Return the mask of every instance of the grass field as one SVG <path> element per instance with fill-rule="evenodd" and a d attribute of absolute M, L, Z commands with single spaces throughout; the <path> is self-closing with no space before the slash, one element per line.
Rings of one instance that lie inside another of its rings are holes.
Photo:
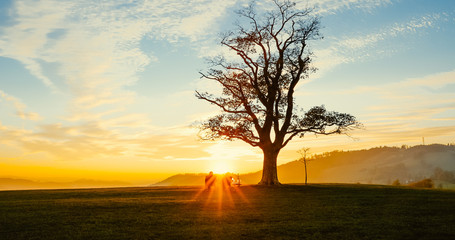
<path fill-rule="evenodd" d="M 280 187 L 244 186 L 226 191 L 219 190 L 207 191 L 194 187 L 119 188 L 109 189 L 52 190 L 14 191 L 0 191 L 0 239 L 455 239 L 455 191 L 430 190 L 368 185 L 350 185 L 326 184 L 305 186 L 299 185 L 284 185 Z"/>

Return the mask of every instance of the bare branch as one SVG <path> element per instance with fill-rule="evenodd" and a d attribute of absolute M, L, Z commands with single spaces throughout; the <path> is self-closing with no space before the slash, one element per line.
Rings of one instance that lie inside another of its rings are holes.
<path fill-rule="evenodd" d="M 320 20 L 312 15 L 313 8 L 301 9 L 295 8 L 295 3 L 287 0 L 274 0 L 275 9 L 266 13 L 262 16 L 257 14 L 254 3 L 237 12 L 239 16 L 247 20 L 237 24 L 235 31 L 226 33 L 221 40 L 221 44 L 238 55 L 237 61 L 228 61 L 222 57 L 215 58 L 211 61 L 212 67 L 205 73 L 201 73 L 201 77 L 218 82 L 222 89 L 221 97 L 196 91 L 195 96 L 220 108 L 223 113 L 203 123 L 201 128 L 208 139 L 225 139 L 230 140 L 239 139 L 253 146 L 258 146 L 264 150 L 277 152 L 284 147 L 296 136 L 302 137 L 308 133 L 324 135 L 343 134 L 360 126 L 354 117 L 348 114 L 326 111 L 324 107 L 314 107 L 300 115 L 296 111 L 294 91 L 300 80 L 307 78 L 315 68 L 311 65 L 313 56 L 308 46 L 310 40 L 320 39 Z"/>

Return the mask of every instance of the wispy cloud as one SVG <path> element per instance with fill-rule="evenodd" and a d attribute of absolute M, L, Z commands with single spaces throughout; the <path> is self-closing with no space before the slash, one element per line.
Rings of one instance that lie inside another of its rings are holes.
<path fill-rule="evenodd" d="M 20 61 L 35 76 L 53 91 L 57 91 L 56 84 L 42 72 L 42 64 L 58 63 L 57 73 L 62 77 L 72 96 L 71 104 L 74 115 L 80 115 L 84 112 L 102 106 L 118 108 L 135 101 L 135 93 L 126 91 L 125 87 L 135 83 L 138 78 L 137 74 L 142 71 L 150 62 L 158 60 L 148 52 L 144 52 L 140 47 L 141 41 L 145 38 L 160 39 L 173 42 L 180 39 L 201 40 L 211 31 L 207 31 L 232 3 L 213 1 L 137 1 L 123 4 L 109 1 L 94 3 L 90 1 L 14 1 L 13 17 L 15 24 L 4 29 L 1 38 L 0 55 Z"/>
<path fill-rule="evenodd" d="M 340 98 L 347 96 L 355 96 L 357 98 L 369 103 L 362 111 L 362 115 L 358 117 L 362 120 L 366 131 L 361 131 L 353 135 L 361 136 L 362 140 L 371 141 L 376 141 L 373 143 L 380 143 L 381 141 L 399 143 L 418 139 L 423 136 L 437 138 L 453 136 L 455 129 L 453 122 L 455 110 L 455 100 L 450 92 L 446 92 L 445 89 L 455 86 L 455 70 L 452 71 L 439 73 L 425 76 L 418 78 L 407 79 L 397 82 L 371 86 L 363 86 L 352 89 L 343 90 L 325 93 Z"/>
<path fill-rule="evenodd" d="M 378 57 L 391 55 L 400 50 L 398 49 L 396 44 L 385 44 L 389 41 L 396 41 L 397 38 L 404 36 L 408 36 L 411 34 L 416 34 L 430 28 L 436 28 L 441 21 L 446 21 L 446 18 L 441 18 L 441 14 L 428 14 L 422 16 L 413 18 L 405 22 L 392 24 L 378 29 L 374 29 L 374 32 L 364 33 L 354 36 L 344 36 L 336 38 L 328 38 L 327 40 L 328 47 L 324 47 L 316 50 L 315 52 L 317 57 L 315 63 L 315 64 L 321 71 L 315 75 L 316 78 L 329 71 L 336 66 L 344 63 L 348 63 L 356 61 L 364 61 L 371 58 L 377 59 Z"/>
<path fill-rule="evenodd" d="M 165 41 L 172 44 L 185 43 L 200 50 L 201 55 L 210 55 L 219 50 L 209 44 L 211 37 L 218 33 L 218 22 L 230 7 L 247 1 L 192 0 L 188 1 L 143 0 L 123 2 L 113 1 L 88 1 L 53 0 L 37 1 L 19 0 L 14 2 L 11 11 L 11 25 L 1 26 L 0 45 L 0 56 L 17 60 L 40 82 L 67 104 L 66 112 L 60 112 L 55 119 L 48 119 L 28 128 L 0 124 L 0 143 L 11 146 L 17 158 L 30 158 L 43 155 L 42 159 L 92 161 L 110 167 L 110 160 L 154 162 L 159 161 L 208 161 L 212 159 L 261 159 L 261 153 L 247 146 L 221 143 L 204 143 L 202 147 L 197 141 L 195 131 L 183 125 L 201 116 L 188 114 L 180 120 L 180 125 L 169 128 L 157 128 L 146 111 L 150 109 L 156 109 L 157 119 L 163 112 L 184 103 L 176 110 L 194 108 L 188 98 L 195 100 L 192 92 L 169 93 L 166 99 L 144 99 L 128 87 L 138 82 L 139 75 L 149 64 L 161 60 L 153 53 L 158 51 L 143 48 L 143 42 Z M 374 90 L 380 98 L 396 100 L 394 107 L 387 102 L 373 106 L 370 110 L 381 115 L 368 115 L 370 137 L 387 141 L 402 134 L 411 137 L 424 134 L 452 134 L 453 127 L 423 128 L 410 122 L 431 119 L 442 123 L 453 120 L 453 116 L 443 112 L 453 110 L 453 101 L 434 101 L 435 96 L 453 99 L 449 93 L 433 95 L 427 90 L 438 91 L 454 81 L 454 72 L 424 78 L 409 79 L 391 86 L 368 86 L 352 90 L 351 94 L 364 94 Z M 330 46 L 315 52 L 318 57 L 316 65 L 323 71 L 329 70 L 337 65 L 367 58 L 376 51 L 376 47 L 389 40 L 437 26 L 442 17 L 436 14 L 411 19 L 407 22 L 394 24 L 352 37 L 348 36 L 328 40 Z M 355 8 L 372 9 L 391 4 L 391 1 L 369 0 L 314 0 L 309 4 L 317 4 L 319 13 L 328 14 Z M 0 91 L 0 101 L 12 109 L 18 118 L 31 120 L 41 120 L 40 115 L 30 110 L 19 98 Z M 406 88 L 421 93 L 422 98 L 417 100 L 411 95 L 406 95 L 393 90 Z M 194 88 L 215 90 L 217 86 L 209 86 L 205 80 L 196 80 Z M 50 65 L 54 68 L 51 75 L 44 69 Z M 155 106 L 145 106 L 155 100 Z M 149 81 L 162 81 L 152 77 Z M 168 105 L 163 106 L 161 101 L 166 101 Z M 432 106 L 438 106 L 437 110 L 432 110 Z"/>
<path fill-rule="evenodd" d="M 391 38 L 406 34 L 415 33 L 420 30 L 428 28 L 434 27 L 436 23 L 440 20 L 440 14 L 429 14 L 416 18 L 414 18 L 404 23 L 396 23 L 392 25 L 384 27 L 376 32 L 356 37 L 352 37 L 348 38 L 342 40 L 338 43 L 340 47 L 344 47 L 350 49 L 360 49 L 370 47 L 376 44 L 381 41 Z"/>
<path fill-rule="evenodd" d="M 12 16 L 17 24 L 2 29 L 3 34 L 0 37 L 0 56 L 11 58 L 19 61 L 23 63 L 26 69 L 38 79 L 42 81 L 44 85 L 50 88 L 54 92 L 58 91 L 55 85 L 43 72 L 38 60 L 42 60 L 43 49 L 47 42 L 47 34 L 60 27 L 58 23 L 63 21 L 65 17 L 65 13 L 72 4 L 62 4 L 58 2 L 49 3 L 44 1 L 24 2 L 26 1 L 18 1 L 13 3 L 15 4 L 15 11 L 10 11 Z"/>
<path fill-rule="evenodd" d="M 27 120 L 39 120 L 43 118 L 38 114 L 38 113 L 26 111 L 26 105 L 22 103 L 19 99 L 10 95 L 9 95 L 1 90 L 0 91 L 0 102 L 2 102 L 2 100 L 5 100 L 7 104 L 12 105 L 15 111 L 15 114 L 22 119 Z"/>
<path fill-rule="evenodd" d="M 354 88 L 337 91 L 338 94 L 354 94 L 369 93 L 373 92 L 377 94 L 386 95 L 389 93 L 397 95 L 397 97 L 410 97 L 412 96 L 408 96 L 402 92 L 405 88 L 408 92 L 415 91 L 423 91 L 427 93 L 431 93 L 430 90 L 434 90 L 441 89 L 447 86 L 455 83 L 455 70 L 450 71 L 437 73 L 417 78 L 411 78 L 396 82 L 388 83 L 379 85 L 361 86 Z M 412 95 L 414 98 L 419 96 Z M 452 98 L 448 98 L 450 99 L 445 100 L 452 100 Z"/>
<path fill-rule="evenodd" d="M 310 0 L 309 3 L 316 7 L 316 12 L 319 14 L 335 14 L 336 12 L 343 11 L 355 8 L 361 9 L 365 11 L 370 11 L 375 8 L 391 4 L 391 0 Z"/>
<path fill-rule="evenodd" d="M 56 159 L 84 159 L 102 156 L 121 156 L 128 154 L 142 158 L 147 155 L 149 159 L 161 159 L 165 156 L 159 151 L 153 151 L 154 148 L 174 152 L 170 147 L 166 148 L 167 140 L 178 138 L 178 134 L 172 135 L 164 129 L 153 128 L 148 115 L 135 113 L 128 108 L 137 102 L 137 94 L 126 88 L 137 82 L 139 73 L 152 62 L 160 61 L 151 51 L 145 52 L 141 45 L 144 40 L 150 39 L 175 43 L 184 41 L 196 43 L 215 33 L 211 28 L 216 27 L 216 19 L 225 15 L 225 10 L 236 2 L 206 0 L 178 1 L 133 1 L 125 3 L 110 1 L 57 1 L 53 0 L 39 1 L 18 0 L 13 2 L 13 7 L 10 11 L 13 25 L 2 27 L 0 38 L 0 56 L 17 60 L 52 92 L 67 96 L 61 98 L 67 100 L 68 112 L 62 112 L 57 122 L 38 126 L 35 130 L 21 131 L 12 126 L 2 126 L 2 136 L 9 135 L 9 139 L 1 139 L 32 153 L 43 152 Z M 18 116 L 25 119 L 39 119 L 39 115 L 26 111 L 26 107 L 16 98 L 0 91 L 0 97 L 15 108 Z M 50 63 L 55 64 L 54 75 L 60 78 L 52 78 L 44 73 L 43 68 Z M 188 145 L 191 140 L 185 140 L 175 147 Z M 161 81 L 161 79 L 151 79 L 151 81 Z"/>

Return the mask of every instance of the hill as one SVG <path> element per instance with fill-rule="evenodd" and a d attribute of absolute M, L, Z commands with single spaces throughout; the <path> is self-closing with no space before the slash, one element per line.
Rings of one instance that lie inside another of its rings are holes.
<path fill-rule="evenodd" d="M 204 185 L 205 177 L 208 174 L 201 174 L 203 173 L 197 174 L 193 174 L 189 173 L 191 174 L 180 174 L 174 175 L 164 180 L 157 183 L 153 184 L 153 186 L 177 186 L 182 185 L 191 186 Z M 186 183 L 184 184 L 181 183 Z"/>
<path fill-rule="evenodd" d="M 422 145 L 411 147 L 404 146 L 400 148 L 394 147 L 379 147 L 366 150 L 346 151 L 334 151 L 316 155 L 310 158 L 308 166 L 308 182 L 327 183 L 333 182 L 344 183 L 390 184 L 397 179 L 404 184 L 414 182 L 426 178 L 432 178 L 438 187 L 453 188 L 455 184 L 455 146 L 449 145 L 433 144 L 435 145 Z M 304 182 L 304 165 L 298 161 L 293 161 L 288 163 L 278 166 L 278 172 L 279 180 L 283 183 L 300 183 Z M 195 185 L 204 185 L 203 174 L 183 174 L 175 175 L 156 184 L 162 186 Z M 255 184 L 260 181 L 261 175 L 261 171 L 251 173 L 239 175 L 243 184 Z"/>
<path fill-rule="evenodd" d="M 0 191 L 0 240 L 39 239 L 289 239 L 455 239 L 455 191 L 401 188 L 403 187 L 353 184 L 312 184 L 307 186 L 303 185 L 284 185 L 277 187 L 245 185 L 224 191 L 217 189 L 210 191 L 204 191 L 199 187 L 110 188 L 100 189 L 10 191 Z"/>

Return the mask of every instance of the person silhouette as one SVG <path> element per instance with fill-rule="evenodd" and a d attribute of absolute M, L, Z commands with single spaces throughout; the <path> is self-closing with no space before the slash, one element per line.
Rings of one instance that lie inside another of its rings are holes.
<path fill-rule="evenodd" d="M 231 186 L 233 178 L 232 177 L 230 174 L 226 173 L 222 180 L 222 185 L 223 189 L 229 189 Z"/>
<path fill-rule="evenodd" d="M 214 185 L 216 178 L 212 171 L 210 171 L 208 175 L 205 178 L 205 188 L 208 189 L 212 188 Z"/>

